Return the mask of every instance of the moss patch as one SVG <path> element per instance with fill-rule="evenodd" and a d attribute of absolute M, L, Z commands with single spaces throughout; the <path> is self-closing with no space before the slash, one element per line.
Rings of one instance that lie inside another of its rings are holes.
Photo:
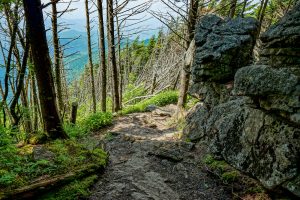
<path fill-rule="evenodd" d="M 30 149 L 36 146 L 26 146 L 22 148 L 18 148 L 14 145 L 7 145 L 4 147 L 0 147 L 0 192 L 7 192 L 30 184 L 35 181 L 45 177 L 50 178 L 57 175 L 61 175 L 69 172 L 78 170 L 87 165 L 91 164 L 95 164 L 98 166 L 104 166 L 106 165 L 108 154 L 99 148 L 87 149 L 84 145 L 73 139 L 68 140 L 58 140 L 38 147 L 41 147 L 51 154 L 51 158 L 43 158 L 35 159 L 34 153 Z"/>
<path fill-rule="evenodd" d="M 232 167 L 223 160 L 217 160 L 211 155 L 207 155 L 203 160 L 204 164 L 211 174 L 218 178 L 222 183 L 223 184 L 231 188 L 232 193 L 235 198 L 240 199 L 261 199 L 260 197 L 265 200 L 270 199 L 269 195 L 268 195 L 266 190 L 255 180 L 245 175 L 244 175 L 237 170 Z"/>

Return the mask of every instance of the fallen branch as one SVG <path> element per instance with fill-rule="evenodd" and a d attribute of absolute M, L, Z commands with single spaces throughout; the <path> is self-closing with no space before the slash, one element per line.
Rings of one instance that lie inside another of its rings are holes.
<path fill-rule="evenodd" d="M 91 174 L 99 170 L 104 170 L 104 166 L 98 166 L 94 164 L 90 164 L 78 170 L 73 171 L 63 175 L 58 175 L 53 177 L 49 179 L 41 180 L 36 181 L 31 183 L 31 185 L 26 186 L 19 188 L 13 190 L 0 192 L 0 199 L 32 199 L 32 198 L 40 193 L 45 193 L 45 191 L 55 188 L 55 187 L 63 185 L 68 183 L 76 179 L 79 179 L 87 175 L 87 174 Z"/>

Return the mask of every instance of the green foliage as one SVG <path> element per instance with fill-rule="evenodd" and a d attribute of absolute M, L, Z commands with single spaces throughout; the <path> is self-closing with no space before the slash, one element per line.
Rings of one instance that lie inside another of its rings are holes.
<path fill-rule="evenodd" d="M 4 127 L 0 125 L 0 148 L 2 147 L 13 143 L 13 140 L 10 134 L 11 130 Z"/>
<path fill-rule="evenodd" d="M 121 114 L 128 114 L 136 112 L 144 112 L 147 106 L 152 105 L 160 106 L 164 106 L 169 104 L 176 103 L 178 99 L 178 92 L 176 91 L 164 91 L 166 92 L 162 92 L 155 96 L 149 99 L 145 100 L 142 101 L 134 105 L 131 105 L 125 108 L 121 111 Z"/>
<path fill-rule="evenodd" d="M 220 178 L 218 179 L 224 184 L 228 185 L 230 184 L 232 188 L 233 193 L 237 194 L 242 197 L 245 196 L 252 195 L 259 198 L 254 198 L 257 199 L 270 199 L 267 194 L 265 189 L 255 180 L 249 177 L 244 175 L 226 163 L 225 161 L 219 160 L 214 159 L 212 155 L 206 155 L 203 161 L 209 169 L 209 171 L 215 175 L 215 176 Z"/>
<path fill-rule="evenodd" d="M 238 171 L 233 170 L 233 171 L 224 172 L 221 177 L 222 177 L 222 180 L 227 183 L 230 183 L 236 181 L 239 176 L 240 175 Z"/>
<path fill-rule="evenodd" d="M 54 191 L 43 196 L 38 199 L 43 200 L 71 200 L 85 198 L 89 196 L 90 194 L 90 189 L 89 191 L 90 186 L 94 183 L 97 178 L 97 175 L 93 175 L 81 180 L 76 180 L 69 184 L 63 187 L 56 191 Z"/>
<path fill-rule="evenodd" d="M 280 19 L 296 4 L 297 0 L 270 0 L 266 9 L 265 18 L 264 16 L 266 23 L 267 21 L 268 25 L 271 25 L 275 23 Z"/>
<path fill-rule="evenodd" d="M 89 164 L 97 164 L 100 166 L 105 166 L 107 161 L 108 154 L 98 147 L 91 150 L 87 149 L 86 145 L 79 143 L 73 139 L 68 140 L 57 140 L 44 145 L 43 148 L 53 153 L 53 158 L 45 160 L 46 159 L 35 160 L 33 156 L 33 146 L 29 145 L 22 148 L 17 148 L 14 144 L 9 144 L 0 148 L 0 193 L 2 189 L 11 189 L 26 185 L 38 177 L 46 175 L 52 176 L 66 173 L 73 170 L 80 169 Z"/>
<path fill-rule="evenodd" d="M 115 135 L 113 133 L 109 132 L 106 134 L 105 135 L 104 139 L 108 141 L 112 141 L 115 137 Z"/>
<path fill-rule="evenodd" d="M 146 95 L 146 91 L 144 86 L 143 85 L 137 86 L 132 85 L 134 84 L 128 84 L 128 85 L 123 96 L 123 101 L 126 102 L 135 98 L 136 97 L 138 97 Z M 132 104 L 137 103 L 142 100 L 138 99 L 136 100 L 135 100 L 129 103 Z"/>
<path fill-rule="evenodd" d="M 204 159 L 204 163 L 208 165 L 208 166 L 214 170 L 217 170 L 222 173 L 230 166 L 224 161 L 222 159 L 221 161 L 219 160 L 215 160 L 212 155 L 207 155 Z"/>
<path fill-rule="evenodd" d="M 214 10 L 215 12 L 216 13 L 220 15 L 220 16 L 227 17 L 229 13 L 231 5 L 231 0 L 211 0 L 208 5 L 208 9 L 210 10 Z M 245 8 L 244 15 L 247 16 L 255 17 L 255 9 L 256 9 L 258 4 L 257 1 L 253 0 L 248 0 Z M 244 0 L 237 0 L 235 15 L 237 18 L 237 16 L 241 16 L 244 4 Z"/>
<path fill-rule="evenodd" d="M 81 122 L 81 125 L 85 128 L 87 132 L 95 131 L 98 130 L 103 127 L 111 124 L 113 117 L 111 113 L 107 113 L 99 112 L 98 113 L 92 114 Z"/>
<path fill-rule="evenodd" d="M 189 95 L 188 95 L 186 107 L 187 110 L 195 106 L 199 101 L 199 99 L 193 97 Z"/>
<path fill-rule="evenodd" d="M 98 130 L 101 128 L 111 124 L 112 122 L 113 117 L 111 113 L 107 113 L 100 112 L 93 114 L 92 114 L 80 121 L 76 125 L 70 124 L 65 124 L 64 127 L 65 130 L 71 138 L 80 138 L 85 136 L 89 134 L 94 131 Z"/>

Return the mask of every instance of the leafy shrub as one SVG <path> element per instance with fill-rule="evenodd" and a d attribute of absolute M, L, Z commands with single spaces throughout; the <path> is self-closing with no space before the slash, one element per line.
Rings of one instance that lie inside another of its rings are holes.
<path fill-rule="evenodd" d="M 95 131 L 103 127 L 111 124 L 112 122 L 113 117 L 111 113 L 106 113 L 100 112 L 98 113 L 92 114 L 82 121 L 81 125 L 85 128 L 87 132 Z"/>
<path fill-rule="evenodd" d="M 96 164 L 100 166 L 104 166 L 106 165 L 108 154 L 101 149 L 96 147 L 91 150 L 87 149 L 86 145 L 79 143 L 74 139 L 69 140 L 57 140 L 44 145 L 43 147 L 54 154 L 53 159 L 45 160 L 44 159 L 38 160 L 34 160 L 32 153 L 32 145 L 30 153 L 27 149 L 22 152 L 23 148 L 29 148 L 25 146 L 21 149 L 17 149 L 15 145 L 7 145 L 4 147 L 0 147 L 0 194 L 2 189 L 11 189 L 26 185 L 27 184 L 37 178 L 44 175 L 52 176 L 69 172 L 70 171 L 80 169 L 89 164 Z"/>
<path fill-rule="evenodd" d="M 121 114 L 128 114 L 136 112 L 144 112 L 147 106 L 152 105 L 160 106 L 164 106 L 169 104 L 176 103 L 178 99 L 178 92 L 176 91 L 164 91 L 166 92 L 162 92 L 155 96 L 149 99 L 145 100 L 142 101 L 134 105 L 129 106 L 125 108 L 121 111 Z"/>
<path fill-rule="evenodd" d="M 107 113 L 99 112 L 98 113 L 92 114 L 90 115 L 86 118 L 78 122 L 79 123 L 75 125 L 71 124 L 65 124 L 64 127 L 65 130 L 71 138 L 80 138 L 85 136 L 89 134 L 94 131 L 98 130 L 101 128 L 111 124 L 112 122 L 113 117 L 111 113 Z"/>
<path fill-rule="evenodd" d="M 7 145 L 12 144 L 13 140 L 11 136 L 10 135 L 10 130 L 0 125 L 0 147 L 6 146 Z"/>

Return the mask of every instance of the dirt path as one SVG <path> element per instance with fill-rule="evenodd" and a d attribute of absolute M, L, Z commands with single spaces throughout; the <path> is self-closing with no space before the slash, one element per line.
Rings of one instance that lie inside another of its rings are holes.
<path fill-rule="evenodd" d="M 223 186 L 218 184 L 218 181 L 209 176 L 202 167 L 201 163 L 203 152 L 199 147 L 194 147 L 193 144 L 180 141 L 177 139 L 178 131 L 174 128 L 169 128 L 168 123 L 170 119 L 169 112 L 172 112 L 172 106 L 166 109 L 167 112 L 161 110 L 158 112 L 134 114 L 118 118 L 109 130 L 110 134 L 106 137 L 105 142 L 106 149 L 110 155 L 110 163 L 105 172 L 92 189 L 92 194 L 89 199 L 95 200 L 171 200 L 223 199 L 232 199 L 230 193 Z"/>

